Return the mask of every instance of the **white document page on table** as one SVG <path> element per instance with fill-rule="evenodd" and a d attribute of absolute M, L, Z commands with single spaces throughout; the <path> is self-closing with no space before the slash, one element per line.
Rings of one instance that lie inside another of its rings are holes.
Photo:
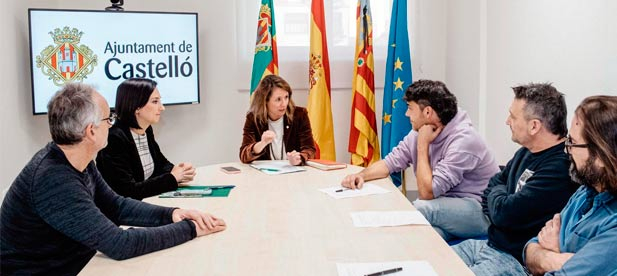
<path fill-rule="evenodd" d="M 378 227 L 391 226 L 414 225 L 431 225 L 419 211 L 364 211 L 362 212 L 354 212 L 350 213 L 353 223 L 355 227 Z"/>

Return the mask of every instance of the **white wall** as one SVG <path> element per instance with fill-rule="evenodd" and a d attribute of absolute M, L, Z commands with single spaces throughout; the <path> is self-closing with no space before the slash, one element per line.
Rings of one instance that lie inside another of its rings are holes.
<path fill-rule="evenodd" d="M 504 122 L 513 94 L 510 87 L 527 82 L 552 82 L 557 89 L 566 95 L 570 119 L 575 108 L 585 96 L 596 94 L 608 94 L 617 95 L 617 21 L 615 17 L 617 2 L 609 0 L 570 1 L 526 0 L 524 1 L 488 1 L 487 12 L 487 102 L 486 111 L 487 139 L 500 161 L 508 160 L 517 146 L 510 141 L 510 132 Z"/>
<path fill-rule="evenodd" d="M 480 24 L 481 15 L 480 10 L 480 0 L 470 0 L 466 1 L 449 1 L 447 9 L 447 19 L 446 66 L 446 77 L 445 81 L 450 91 L 456 95 L 460 107 L 467 111 L 473 122 L 479 122 L 479 114 L 478 101 L 480 89 L 480 50 L 481 42 L 480 37 L 481 33 Z"/>
<path fill-rule="evenodd" d="M 201 105 L 168 106 L 160 123 L 155 126 L 156 137 L 163 151 L 172 162 L 190 161 L 199 166 L 223 162 L 237 161 L 245 114 L 248 107 L 248 95 L 246 91 L 238 92 L 236 65 L 236 1 L 192 1 L 132 0 L 125 4 L 125 10 L 176 11 L 199 12 Z M 4 3 L 0 12 L 3 61 L 0 71 L 3 87 L 0 116 L 1 128 L 4 132 L 0 146 L 0 189 L 7 188 L 32 155 L 47 143 L 50 139 L 46 116 L 32 116 L 28 44 L 27 8 L 90 9 L 101 10 L 110 3 L 106 1 L 32 0 L 9 0 Z M 445 79 L 445 0 L 423 0 L 409 5 L 412 12 L 410 16 L 412 47 L 414 78 L 430 78 Z M 337 155 L 339 161 L 349 161 L 347 150 L 351 102 L 351 82 L 350 88 L 331 91 Z M 294 90 L 293 98 L 300 106 L 306 106 L 307 90 Z M 383 89 L 377 89 L 376 113 L 380 115 Z M 375 78 L 384 78 L 385 71 L 376 71 Z M 351 60 L 348 74 L 351 78 L 353 68 Z M 281 67 L 281 76 L 288 73 Z M 377 119 L 380 130 L 381 115 Z M 295 76 L 291 79 L 307 79 Z M 292 87 L 302 84 L 291 83 Z"/>
<path fill-rule="evenodd" d="M 27 9 L 33 1 L 5 1 L 0 12 L 0 38 L 0 52 L 3 53 L 2 64 L 0 68 L 0 83 L 2 83 L 2 100 L 0 100 L 0 128 L 1 132 L 0 137 L 0 190 L 7 188 L 24 165 L 38 148 L 42 147 L 49 138 L 47 123 L 47 118 L 42 116 L 32 117 L 30 89 L 29 53 L 27 23 Z"/>
<path fill-rule="evenodd" d="M 617 22 L 614 18 L 614 13 L 617 9 L 617 2 L 608 0 L 579 1 L 575 0 L 556 1 L 546 0 L 492 1 L 488 0 L 448 1 L 446 81 L 449 87 L 458 97 L 461 106 L 468 110 L 475 124 L 485 136 L 490 147 L 501 164 L 505 164 L 519 146 L 511 141 L 509 128 L 505 124 L 509 106 L 513 97 L 511 87 L 530 82 L 550 82 L 566 96 L 570 119 L 574 109 L 584 97 L 594 94 L 606 94 L 617 95 Z"/>

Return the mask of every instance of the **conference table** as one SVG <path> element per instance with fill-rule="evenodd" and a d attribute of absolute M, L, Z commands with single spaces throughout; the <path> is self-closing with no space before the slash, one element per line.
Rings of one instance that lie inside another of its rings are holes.
<path fill-rule="evenodd" d="M 122 261 L 116 261 L 98 252 L 79 275 L 337 275 L 337 263 L 383 262 L 417 260 L 426 260 L 439 275 L 473 275 L 459 257 L 431 227 L 426 225 L 411 225 L 392 227 L 362 228 L 353 226 L 350 212 L 363 211 L 406 211 L 415 210 L 413 206 L 392 183 L 388 178 L 369 182 L 390 191 L 389 193 L 350 198 L 335 199 L 317 189 L 339 185 L 345 175 L 361 171 L 361 167 L 348 165 L 345 169 L 322 171 L 306 166 L 306 171 L 279 175 L 268 175 L 245 164 L 235 163 L 225 163 L 197 168 L 197 174 L 191 185 L 236 185 L 227 197 L 183 198 L 148 198 L 143 201 L 160 205 L 203 210 L 225 220 L 228 226 L 225 231 L 197 238 L 175 247 Z M 224 166 L 234 166 L 242 171 L 238 174 L 226 174 L 219 169 Z"/>

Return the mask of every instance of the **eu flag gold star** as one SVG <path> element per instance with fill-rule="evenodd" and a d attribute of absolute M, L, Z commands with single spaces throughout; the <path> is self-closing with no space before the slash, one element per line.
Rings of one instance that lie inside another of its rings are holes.
<path fill-rule="evenodd" d="M 403 90 L 403 86 L 404 82 L 400 80 L 400 76 L 395 83 L 394 81 L 393 83 L 395 86 L 395 91 L 399 89 Z"/>
<path fill-rule="evenodd" d="M 395 70 L 400 69 L 398 70 L 403 70 L 402 65 L 403 65 L 403 61 L 402 63 L 398 57 L 397 58 L 397 59 L 394 65 Z"/>
<path fill-rule="evenodd" d="M 398 100 L 399 99 L 393 99 L 392 102 L 392 108 L 395 108 L 395 105 Z"/>
<path fill-rule="evenodd" d="M 393 115 L 385 113 L 384 114 L 383 118 L 384 124 L 384 125 L 388 123 L 392 123 L 391 120 L 391 116 Z"/>

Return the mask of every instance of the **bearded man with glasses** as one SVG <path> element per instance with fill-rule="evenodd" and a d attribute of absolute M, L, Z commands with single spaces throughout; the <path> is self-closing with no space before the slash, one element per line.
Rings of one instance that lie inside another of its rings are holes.
<path fill-rule="evenodd" d="M 525 249 L 525 263 L 533 274 L 556 275 L 617 275 L 617 265 L 615 261 L 617 236 L 617 96 L 593 96 L 585 99 L 576 109 L 565 147 L 572 161 L 571 171 L 572 179 L 581 185 L 562 211 L 547 222 L 538 235 L 528 242 Z"/>

